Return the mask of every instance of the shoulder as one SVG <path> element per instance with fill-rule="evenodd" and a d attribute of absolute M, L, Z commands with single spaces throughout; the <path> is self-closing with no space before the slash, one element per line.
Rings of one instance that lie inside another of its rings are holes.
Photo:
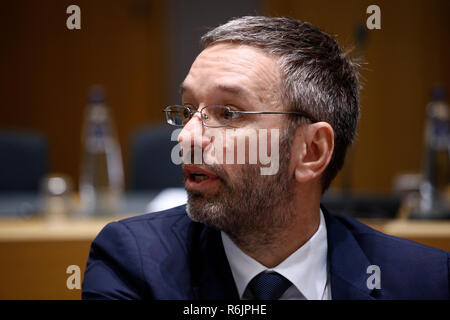
<path fill-rule="evenodd" d="M 119 223 L 130 226 L 137 225 L 141 224 L 143 222 L 147 222 L 152 224 L 156 224 L 169 225 L 177 221 L 182 217 L 187 217 L 186 210 L 186 205 L 182 205 L 177 207 L 172 208 L 162 211 L 152 213 L 148 213 L 127 218 L 117 221 Z"/>
<path fill-rule="evenodd" d="M 110 223 L 106 225 L 92 242 L 83 283 L 83 298 L 140 298 L 145 297 L 152 291 L 148 286 L 149 278 L 156 278 L 152 282 L 158 281 L 159 277 L 154 268 L 164 262 L 168 257 L 173 256 L 181 261 L 185 255 L 185 248 L 186 244 L 184 240 L 192 220 L 186 215 L 185 206 L 182 206 L 155 213 L 145 214 Z"/>
<path fill-rule="evenodd" d="M 385 234 L 373 229 L 366 225 L 353 219 L 340 215 L 332 215 L 331 220 L 343 226 L 349 231 L 371 264 L 379 267 L 381 271 L 382 287 L 389 288 L 386 292 L 390 292 L 392 297 L 403 296 L 419 293 L 429 298 L 435 296 L 437 297 L 448 296 L 450 288 L 450 255 L 448 252 L 405 239 Z"/>
<path fill-rule="evenodd" d="M 186 215 L 186 209 L 185 205 L 172 208 L 162 211 L 153 213 L 149 213 L 136 216 L 120 220 L 115 222 L 126 228 L 132 233 L 136 233 L 148 231 L 149 228 L 153 229 L 159 233 L 165 233 L 174 227 L 180 225 L 180 224 L 185 226 L 191 222 L 190 218 Z"/>
<path fill-rule="evenodd" d="M 400 254 L 407 254 L 411 252 L 426 254 L 424 257 L 436 256 L 439 257 L 448 257 L 448 252 L 443 250 L 424 245 L 417 242 L 394 236 L 383 233 L 372 228 L 354 219 L 341 215 L 333 214 L 333 218 L 346 227 L 351 232 L 362 248 L 370 249 L 371 248 L 383 248 L 383 252 L 395 251 L 399 251 Z M 372 251 L 368 250 L 369 254 Z M 417 256 L 421 258 L 421 255 Z"/>
<path fill-rule="evenodd" d="M 158 212 L 145 214 L 123 219 L 118 221 L 107 224 L 101 231 L 94 240 L 94 243 L 100 240 L 106 239 L 109 241 L 119 240 L 123 242 L 140 242 L 144 241 L 168 238 L 172 232 L 181 232 L 183 228 L 186 228 L 191 221 L 187 215 L 185 209 L 185 205 Z"/>
<path fill-rule="evenodd" d="M 135 247 L 142 252 L 147 252 L 151 254 L 155 257 L 162 256 L 186 246 L 186 242 L 190 227 L 194 223 L 187 215 L 185 205 L 158 212 L 145 214 L 112 222 L 105 226 L 94 241 L 93 244 L 100 241 L 109 242 L 110 246 L 115 246 L 111 249 L 117 248 L 117 242 L 120 242 L 120 247 Z"/>

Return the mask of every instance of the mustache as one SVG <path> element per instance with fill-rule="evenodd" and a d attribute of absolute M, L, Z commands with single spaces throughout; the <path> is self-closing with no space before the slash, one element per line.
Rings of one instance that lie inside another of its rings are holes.
<path fill-rule="evenodd" d="M 223 165 L 215 164 L 207 164 L 204 160 L 204 156 L 202 148 L 194 146 L 190 149 L 181 149 L 181 155 L 183 163 L 183 168 L 186 163 L 193 164 L 210 172 L 217 176 L 227 188 L 234 188 L 229 178 L 229 174 L 224 170 Z M 242 176 L 242 177 L 246 174 L 252 173 L 252 177 L 260 176 L 259 172 L 260 168 L 259 164 L 246 165 L 244 172 L 242 164 L 231 164 L 230 167 L 236 167 L 238 170 L 238 176 Z M 188 179 L 188 175 L 187 175 L 185 170 L 183 170 L 183 177 L 185 181 Z M 197 159 L 195 159 L 195 155 L 197 155 Z"/>

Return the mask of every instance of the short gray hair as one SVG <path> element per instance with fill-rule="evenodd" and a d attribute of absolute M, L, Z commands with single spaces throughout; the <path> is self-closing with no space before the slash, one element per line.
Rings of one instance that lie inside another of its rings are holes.
<path fill-rule="evenodd" d="M 260 48 L 266 52 L 277 57 L 282 76 L 283 89 L 282 98 L 286 109 L 291 111 L 302 110 L 307 112 L 319 121 L 326 121 L 332 126 L 335 135 L 334 139 L 335 147 L 332 158 L 322 177 L 322 192 L 326 190 L 343 165 L 348 146 L 353 142 L 359 117 L 359 87 L 357 67 L 339 47 L 335 39 L 318 28 L 308 23 L 285 17 L 244 16 L 230 21 L 206 33 L 201 39 L 203 48 L 222 42 L 226 42 L 249 45 Z"/>

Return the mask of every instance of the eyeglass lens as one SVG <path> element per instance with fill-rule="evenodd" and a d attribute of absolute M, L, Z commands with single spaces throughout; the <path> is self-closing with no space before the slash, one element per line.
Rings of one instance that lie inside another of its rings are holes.
<path fill-rule="evenodd" d="M 201 112 L 202 120 L 205 125 L 212 127 L 218 127 L 223 126 L 230 122 L 231 118 L 231 114 L 228 108 L 224 106 L 208 106 L 203 108 Z M 166 116 L 168 124 L 179 126 L 183 126 L 191 119 L 192 115 L 192 111 L 186 107 L 182 106 L 171 106 L 166 111 Z"/>

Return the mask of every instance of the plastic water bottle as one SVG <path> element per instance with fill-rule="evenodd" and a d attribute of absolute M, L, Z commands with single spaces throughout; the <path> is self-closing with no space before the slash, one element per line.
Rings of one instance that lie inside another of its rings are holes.
<path fill-rule="evenodd" d="M 83 153 L 80 181 L 80 192 L 82 211 L 85 215 L 97 216 L 108 215 L 112 215 L 117 211 L 123 191 L 124 179 L 122 160 L 120 146 L 116 138 L 112 116 L 105 102 L 105 95 L 102 87 L 94 87 L 91 91 L 86 111 L 82 137 Z"/>
<path fill-rule="evenodd" d="M 446 94 L 444 88 L 437 86 L 433 88 L 431 101 L 427 106 L 427 117 L 425 129 L 425 160 L 424 181 L 420 188 L 421 199 L 420 204 L 421 218 L 448 218 L 450 211 L 449 199 L 450 175 L 450 138 L 449 121 L 450 109 L 446 101 Z"/>

